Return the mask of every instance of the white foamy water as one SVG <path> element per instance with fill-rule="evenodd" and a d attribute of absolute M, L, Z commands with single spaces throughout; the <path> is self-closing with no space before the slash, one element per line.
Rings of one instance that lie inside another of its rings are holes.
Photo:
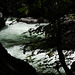
<path fill-rule="evenodd" d="M 4 38 L 8 39 L 6 38 L 12 39 L 10 38 L 14 39 L 13 38 L 15 39 L 16 37 L 21 35 L 22 33 L 27 31 L 31 28 L 36 28 L 35 24 L 31 25 L 29 23 L 29 25 L 25 23 L 19 22 L 17 23 L 16 23 L 13 25 L 7 26 L 9 27 L 1 31 L 0 30 L 0 35 L 1 37 L 0 38 L 6 37 Z"/>

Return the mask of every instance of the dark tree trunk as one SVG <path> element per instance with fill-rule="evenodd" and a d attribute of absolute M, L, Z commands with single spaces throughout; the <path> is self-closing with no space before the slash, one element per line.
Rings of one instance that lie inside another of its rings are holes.
<path fill-rule="evenodd" d="M 61 48 L 62 46 L 62 39 L 61 34 L 62 36 L 61 31 L 61 25 L 59 19 L 57 22 L 58 27 L 57 36 L 58 47 L 57 45 L 57 47 L 59 58 L 61 64 L 65 71 L 66 75 L 73 75 L 73 74 L 69 68 L 67 66 L 65 62 L 65 58 Z"/>
<path fill-rule="evenodd" d="M 63 54 L 61 49 L 59 47 L 58 52 L 60 63 L 61 63 L 63 68 L 64 68 L 66 75 L 73 75 L 72 71 L 68 68 L 65 62 L 65 58 Z"/>

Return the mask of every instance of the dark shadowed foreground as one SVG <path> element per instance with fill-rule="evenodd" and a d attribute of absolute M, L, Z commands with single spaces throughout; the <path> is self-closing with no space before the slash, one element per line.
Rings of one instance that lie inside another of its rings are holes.
<path fill-rule="evenodd" d="M 74 61 L 71 66 L 71 69 L 74 75 L 75 75 L 75 61 Z"/>
<path fill-rule="evenodd" d="M 0 75 L 37 75 L 36 72 L 36 71 L 32 66 L 25 62 L 19 59 L 17 59 L 14 57 L 13 57 L 9 54 L 7 52 L 3 46 L 2 45 L 1 43 L 0 45 Z"/>

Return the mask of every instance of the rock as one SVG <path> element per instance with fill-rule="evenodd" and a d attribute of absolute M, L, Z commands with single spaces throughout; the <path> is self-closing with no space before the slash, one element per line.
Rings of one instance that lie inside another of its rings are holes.
<path fill-rule="evenodd" d="M 18 22 L 25 22 L 29 24 L 40 23 L 48 23 L 50 22 L 46 19 L 45 19 L 42 17 L 35 19 L 31 17 L 25 17 L 27 18 L 22 18 L 18 19 Z"/>
<path fill-rule="evenodd" d="M 36 19 L 31 18 L 33 17 L 28 17 L 26 18 L 20 18 L 19 22 L 20 21 L 21 22 L 25 22 L 29 24 L 33 24 L 38 22 L 38 20 Z"/>
<path fill-rule="evenodd" d="M 1 45 L 3 44 L 0 44 L 0 75 L 37 75 L 36 70 L 30 65 L 26 62 L 24 62 L 24 61 L 11 56 L 11 55 L 7 53 L 6 49 Z"/>
<path fill-rule="evenodd" d="M 49 21 L 48 20 L 43 18 L 44 17 L 40 17 L 39 19 L 38 17 L 38 23 L 49 23 Z"/>
<path fill-rule="evenodd" d="M 17 18 L 13 17 L 8 17 L 6 20 L 5 24 L 9 26 L 9 25 L 13 25 L 13 24 L 17 23 Z"/>

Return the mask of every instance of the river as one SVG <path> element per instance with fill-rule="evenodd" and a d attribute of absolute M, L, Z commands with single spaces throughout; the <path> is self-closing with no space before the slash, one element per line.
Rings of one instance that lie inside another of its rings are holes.
<path fill-rule="evenodd" d="M 57 60 L 58 61 L 59 60 L 58 57 L 59 59 L 58 54 L 57 52 L 54 53 L 52 57 L 49 58 L 49 57 L 46 52 L 45 54 L 44 52 L 39 54 L 37 54 L 39 50 L 35 50 L 34 53 L 33 57 L 32 55 L 32 51 L 27 51 L 24 55 L 23 52 L 23 46 L 24 48 L 23 43 L 28 42 L 31 40 L 27 38 L 26 39 L 23 33 L 26 32 L 31 28 L 36 28 L 34 29 L 38 28 L 35 26 L 38 24 L 29 24 L 22 22 L 14 22 L 13 24 L 9 25 L 11 23 L 8 21 L 6 21 L 6 25 L 0 32 L 0 41 L 6 49 L 11 56 L 12 54 L 12 56 L 22 60 L 28 60 L 29 63 L 39 71 L 41 72 L 42 70 L 44 71 L 42 72 L 49 72 L 47 71 L 53 72 L 53 70 L 56 74 L 58 72 L 54 69 L 51 70 L 51 68 L 47 69 L 46 68 L 45 66 L 47 66 L 44 64 L 48 64 L 52 63 Z M 24 34 L 27 36 L 29 36 L 29 33 L 26 33 L 28 34 Z M 43 37 L 44 37 L 44 35 L 40 36 Z M 41 65 L 41 68 L 38 66 Z M 47 25 L 45 23 L 42 24 Z M 43 69 L 44 67 L 45 69 L 43 70 Z M 60 71 L 62 69 L 61 67 Z M 45 62 L 46 60 L 46 63 Z"/>

